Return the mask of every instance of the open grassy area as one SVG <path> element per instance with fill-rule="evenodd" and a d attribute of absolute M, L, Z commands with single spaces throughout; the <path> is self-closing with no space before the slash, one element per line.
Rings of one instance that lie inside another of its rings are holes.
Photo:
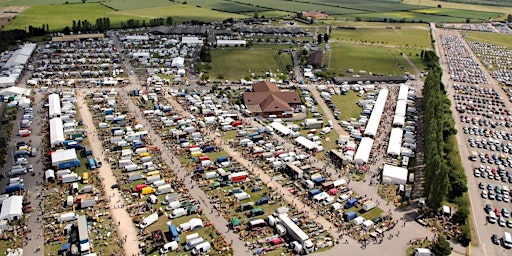
<path fill-rule="evenodd" d="M 421 6 L 424 7 L 430 6 L 431 7 L 436 7 L 440 5 L 444 8 L 449 8 L 467 10 L 476 10 L 488 12 L 507 13 L 512 13 L 512 7 L 505 7 L 485 5 L 478 5 L 468 4 L 449 2 L 442 2 L 434 0 L 421 0 Z M 403 4 L 418 5 L 418 0 L 403 0 Z"/>
<path fill-rule="evenodd" d="M 210 79 L 218 79 L 222 80 L 226 79 L 231 80 L 237 80 L 247 78 L 249 78 L 253 72 L 255 77 L 260 76 L 265 77 L 265 72 L 270 70 L 275 73 L 278 70 L 283 73 L 286 69 L 286 64 L 291 63 L 291 58 L 289 54 L 285 53 L 279 55 L 277 50 L 272 48 L 232 48 L 217 49 L 212 51 L 212 68 L 210 74 Z"/>
<path fill-rule="evenodd" d="M 471 41 L 475 41 L 484 42 L 488 43 L 507 47 L 512 50 L 512 35 L 502 34 L 483 32 L 464 32 L 466 40 Z"/>
<path fill-rule="evenodd" d="M 346 43 L 332 43 L 330 57 L 329 56 L 324 60 L 325 66 L 339 73 L 343 73 L 347 71 L 347 69 L 353 69 L 355 74 L 360 70 L 366 70 L 369 75 L 371 71 L 374 75 L 378 74 L 389 75 L 393 74 L 396 75 L 404 74 L 400 69 L 400 63 L 404 63 L 403 57 L 399 56 L 393 55 L 392 49 L 386 47 L 362 45 Z"/>
<path fill-rule="evenodd" d="M 134 16 L 151 18 L 164 17 L 173 17 L 173 23 L 179 24 L 185 21 L 195 20 L 204 21 L 221 21 L 231 17 L 234 18 L 247 18 L 248 16 L 217 11 L 197 7 L 189 5 L 179 4 L 178 5 L 166 6 L 159 7 L 128 10 L 117 12 L 119 14 L 130 16 Z"/>
<path fill-rule="evenodd" d="M 150 20 L 139 16 L 133 16 L 121 14 L 110 9 L 98 3 L 89 3 L 85 4 L 75 4 L 55 5 L 33 6 L 21 13 L 3 28 L 3 30 L 18 29 L 24 29 L 28 30 L 29 25 L 36 26 L 40 26 L 43 24 L 49 24 L 49 29 L 52 31 L 59 31 L 67 26 L 71 26 L 73 20 L 87 20 L 93 24 L 95 24 L 97 18 L 104 17 L 109 17 L 113 27 L 118 26 L 124 21 L 131 19 L 137 19 L 142 21 L 143 19 Z"/>
<path fill-rule="evenodd" d="M 374 28 L 358 28 L 354 30 L 342 29 L 333 29 L 331 33 L 331 40 L 350 41 L 365 43 L 382 44 L 403 47 L 426 48 L 430 48 L 430 34 L 429 30 L 408 28 L 396 29 Z"/>
<path fill-rule="evenodd" d="M 108 0 L 110 1 L 105 1 L 101 3 L 112 8 L 116 10 L 130 10 L 148 8 L 167 6 L 175 5 L 179 5 L 179 3 L 172 2 L 167 0 L 153 0 L 149 1 L 129 0 Z"/>
<path fill-rule="evenodd" d="M 331 95 L 331 99 L 340 111 L 341 113 L 339 114 L 340 120 L 347 120 L 350 118 L 357 118 L 361 114 L 362 108 L 358 105 L 356 104 L 358 100 L 362 99 L 363 98 L 357 96 L 357 93 L 351 90 L 346 94 L 348 95 Z"/>
<path fill-rule="evenodd" d="M 420 9 L 411 11 L 411 12 L 424 13 L 422 14 L 435 15 L 466 18 L 470 18 L 470 19 L 486 21 L 492 18 L 500 17 L 501 12 L 488 12 L 482 11 L 478 8 L 474 10 L 466 10 L 446 8 L 430 8 L 428 9 Z"/>

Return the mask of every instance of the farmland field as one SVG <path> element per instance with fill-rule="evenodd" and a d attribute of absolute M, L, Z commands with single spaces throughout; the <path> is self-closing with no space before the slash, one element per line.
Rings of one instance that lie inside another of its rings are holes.
<path fill-rule="evenodd" d="M 21 5 L 26 6 L 47 5 L 58 5 L 65 4 L 65 2 L 72 4 L 78 3 L 82 3 L 82 0 L 0 0 L 0 6 L 8 5 L 10 6 Z M 89 0 L 86 2 L 91 3 L 96 3 L 101 1 L 99 0 Z"/>
<path fill-rule="evenodd" d="M 97 3 L 89 3 L 85 4 L 71 4 L 61 5 L 33 6 L 21 13 L 14 19 L 4 27 L 4 30 L 15 29 L 28 29 L 29 25 L 40 26 L 43 24 L 49 24 L 50 31 L 61 30 L 66 26 L 71 26 L 73 20 L 87 20 L 94 24 L 97 18 L 104 17 L 109 17 L 112 25 L 113 26 L 119 25 L 123 21 L 130 19 L 135 19 L 144 20 L 139 16 L 123 15 Z M 83 10 L 87 8 L 87 12 Z"/>
<path fill-rule="evenodd" d="M 371 28 L 358 28 L 354 30 L 342 29 L 333 29 L 331 33 L 331 39 L 334 40 L 348 41 L 363 42 L 373 42 L 377 44 L 383 44 L 403 47 L 407 46 L 417 48 L 430 48 L 430 38 L 428 30 L 403 28 L 401 29 Z"/>
<path fill-rule="evenodd" d="M 101 3 L 116 10 L 130 10 L 146 8 L 150 8 L 164 6 L 176 5 L 177 3 L 172 2 L 167 0 L 153 0 L 149 1 L 131 0 L 107 0 L 109 1 L 104 1 Z"/>
<path fill-rule="evenodd" d="M 442 2 L 434 0 L 421 0 L 421 6 L 424 7 L 430 6 L 431 7 L 436 7 L 440 5 L 444 8 L 449 8 L 467 10 L 477 10 L 487 12 L 508 13 L 512 13 L 512 8 L 510 7 L 489 6 L 479 5 L 468 4 L 449 2 Z M 403 0 L 403 4 L 417 5 L 419 1 L 415 0 Z"/>
<path fill-rule="evenodd" d="M 173 22 L 178 23 L 178 24 L 184 21 L 189 21 L 193 19 L 203 21 L 221 21 L 230 17 L 235 18 L 247 18 L 248 16 L 237 14 L 228 13 L 217 11 L 210 10 L 189 5 L 178 4 L 178 5 L 150 8 L 131 10 L 121 11 L 116 13 L 131 16 L 135 16 L 151 18 L 163 17 L 167 17 L 169 16 L 173 17 Z"/>
<path fill-rule="evenodd" d="M 412 10 L 412 12 L 422 13 L 430 15 L 434 15 L 447 16 L 453 17 L 468 18 L 486 21 L 490 19 L 490 18 L 494 18 L 499 17 L 502 13 L 490 12 L 479 11 L 463 10 L 443 8 L 429 8 L 431 9 L 426 9 Z"/>
<path fill-rule="evenodd" d="M 290 55 L 284 53 L 279 56 L 276 49 L 268 48 L 252 48 L 248 49 L 242 48 L 225 48 L 221 49 L 212 50 L 212 68 L 210 74 L 210 79 L 227 79 L 232 81 L 246 78 L 250 76 L 253 72 L 255 76 L 264 75 L 266 71 L 271 70 L 275 73 L 279 69 L 282 73 L 285 69 L 286 65 L 291 63 L 291 59 Z"/>
<path fill-rule="evenodd" d="M 207 0 L 209 1 L 201 0 L 187 0 L 188 5 L 196 6 L 200 6 L 203 8 L 228 12 L 237 13 L 251 12 L 258 11 L 264 11 L 269 9 L 267 8 L 259 7 L 251 5 L 243 4 L 230 1 L 222 0 Z"/>
<path fill-rule="evenodd" d="M 512 44 L 511 46 L 512 39 L 512 35 L 501 34 L 484 32 L 464 32 L 466 36 L 465 35 L 466 40 L 471 41 L 475 41 L 484 42 L 492 44 L 504 46 L 510 48 L 508 49 L 512 49 Z"/>
<path fill-rule="evenodd" d="M 312 3 L 290 1 L 276 0 L 259 0 L 257 6 L 265 7 L 269 9 L 292 12 L 296 12 L 316 10 L 325 12 L 331 15 L 339 15 L 353 13 L 362 13 L 366 11 L 362 10 L 356 10 L 354 9 L 341 7 L 320 5 Z M 251 4 L 255 2 L 251 0 L 239 0 L 240 2 Z"/>
<path fill-rule="evenodd" d="M 455 23 L 460 22 L 466 22 L 467 17 L 473 21 L 485 18 L 486 21 L 490 18 L 495 18 L 501 16 L 501 13 L 495 13 L 474 11 L 470 11 L 458 10 L 451 9 L 447 11 L 441 11 L 437 13 L 433 12 L 428 13 L 426 12 L 418 12 L 415 10 L 406 11 L 386 12 L 381 12 L 367 13 L 354 15 L 354 14 L 347 15 L 341 16 L 350 19 L 355 19 L 359 18 L 365 21 L 382 21 L 385 19 L 390 20 L 410 22 L 416 22 L 420 21 L 427 22 L 451 22 Z"/>
<path fill-rule="evenodd" d="M 360 70 L 366 70 L 368 73 L 371 72 L 375 75 L 379 74 L 388 75 L 400 75 L 404 73 L 400 69 L 401 64 L 408 71 L 409 67 L 403 58 L 398 54 L 396 49 L 378 46 L 372 46 L 344 43 L 332 43 L 330 57 L 326 58 L 326 66 L 338 73 L 344 73 L 348 69 L 354 69 L 354 73 L 356 73 Z"/>

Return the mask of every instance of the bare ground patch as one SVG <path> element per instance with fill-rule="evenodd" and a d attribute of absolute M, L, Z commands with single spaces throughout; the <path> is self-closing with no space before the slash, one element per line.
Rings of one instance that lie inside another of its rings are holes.
<path fill-rule="evenodd" d="M 28 6 L 6 6 L 0 8 L 0 28 L 2 28 L 16 16 L 20 13 L 30 7 Z"/>

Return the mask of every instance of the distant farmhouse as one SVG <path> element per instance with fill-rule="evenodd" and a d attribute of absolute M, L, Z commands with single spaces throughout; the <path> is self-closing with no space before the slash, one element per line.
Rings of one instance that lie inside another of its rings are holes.
<path fill-rule="evenodd" d="M 294 111 L 294 107 L 302 104 L 299 94 L 294 91 L 282 91 L 273 83 L 266 81 L 262 81 L 253 85 L 253 92 L 245 92 L 243 95 L 243 100 L 246 107 L 255 114 L 265 117 L 272 115 L 276 115 L 278 117 L 291 117 Z"/>
<path fill-rule="evenodd" d="M 315 68 L 317 68 L 322 67 L 323 63 L 323 57 L 324 55 L 322 50 L 314 50 L 316 51 L 312 51 L 309 56 L 307 62 L 307 64 L 312 66 Z"/>

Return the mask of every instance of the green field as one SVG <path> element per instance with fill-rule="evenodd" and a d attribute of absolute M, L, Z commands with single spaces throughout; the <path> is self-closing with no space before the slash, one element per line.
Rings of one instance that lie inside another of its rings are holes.
<path fill-rule="evenodd" d="M 468 18 L 485 21 L 488 21 L 489 19 L 499 17 L 502 13 L 494 12 L 489 12 L 481 11 L 477 9 L 478 11 L 443 8 L 432 8 L 428 9 L 424 9 L 414 10 L 410 12 L 424 13 L 423 14 L 431 15 L 446 16 L 453 17 Z"/>
<path fill-rule="evenodd" d="M 82 0 L 43 0 L 45 1 L 39 0 L 0 0 L 0 6 L 26 6 L 47 5 L 59 5 L 64 4 L 67 2 L 70 4 L 82 3 Z M 91 0 L 86 2 L 90 3 L 96 3 L 101 1 L 99 0 Z"/>
<path fill-rule="evenodd" d="M 173 5 L 177 5 L 178 4 L 167 0 L 153 0 L 149 1 L 129 0 L 107 0 L 109 1 L 104 1 L 101 3 L 116 10 L 129 10 L 138 9 L 149 8 L 167 6 Z"/>
<path fill-rule="evenodd" d="M 337 107 L 339 110 L 340 108 L 340 115 L 339 113 L 340 120 L 345 120 L 345 121 L 351 118 L 356 118 L 360 116 L 362 109 L 358 104 L 357 106 L 357 101 L 362 99 L 363 98 L 357 96 L 357 93 L 351 90 L 346 94 L 348 95 L 332 95 L 331 98 L 333 102 Z"/>
<path fill-rule="evenodd" d="M 503 15 L 502 13 L 488 12 L 447 9 L 440 9 L 436 12 L 432 11 L 434 9 L 428 9 L 429 13 L 424 9 L 418 11 L 414 10 L 405 11 L 383 12 L 371 12 L 371 13 L 344 15 L 344 18 L 368 21 L 384 21 L 385 18 L 387 21 L 404 22 L 466 22 L 466 18 L 472 21 L 487 21 L 491 18 L 497 18 Z"/>
<path fill-rule="evenodd" d="M 371 72 L 375 75 L 379 74 L 390 75 L 400 75 L 404 73 L 400 69 L 400 65 L 404 66 L 404 68 L 408 68 L 405 61 L 401 56 L 397 54 L 396 49 L 378 46 L 373 46 L 344 43 L 332 43 L 330 57 L 325 58 L 325 63 L 330 69 L 334 70 L 338 73 L 344 73 L 348 69 L 354 69 L 354 73 L 356 73 L 360 70 L 366 70 L 368 73 Z M 394 61 L 398 61 L 399 65 Z"/>
<path fill-rule="evenodd" d="M 210 79 L 231 80 L 233 81 L 250 77 L 251 73 L 255 73 L 255 76 L 261 75 L 264 77 L 266 71 L 271 70 L 275 73 L 278 68 L 280 72 L 284 72 L 286 65 L 291 63 L 291 56 L 285 53 L 278 55 L 278 51 L 268 46 L 270 48 L 252 48 L 248 49 L 244 48 L 231 48 L 217 49 L 212 51 L 212 68 L 210 74 Z"/>
<path fill-rule="evenodd" d="M 508 13 L 512 13 L 512 7 L 504 7 L 484 5 L 478 5 L 468 4 L 449 2 L 442 2 L 434 0 L 421 0 L 421 7 L 436 7 L 440 5 L 444 8 L 448 8 L 466 10 L 477 10 L 487 12 Z M 418 5 L 418 0 L 403 0 L 403 4 Z"/>
<path fill-rule="evenodd" d="M 98 3 L 89 3 L 85 4 L 48 5 L 33 6 L 23 12 L 5 26 L 3 30 L 16 29 L 28 29 L 29 25 L 40 26 L 43 24 L 49 24 L 49 29 L 52 31 L 61 30 L 66 26 L 71 26 L 73 20 L 87 20 L 93 24 L 95 24 L 97 18 L 104 17 L 109 17 L 112 26 L 118 25 L 123 21 L 130 19 L 136 19 L 143 20 L 144 18 L 140 17 L 120 14 Z M 88 11 L 84 11 L 85 8 Z"/>
<path fill-rule="evenodd" d="M 475 41 L 484 42 L 492 44 L 504 46 L 510 48 L 508 49 L 512 49 L 512 35 L 501 34 L 484 32 L 464 32 L 466 36 L 465 35 L 466 40 L 471 41 Z"/>
<path fill-rule="evenodd" d="M 217 11 L 210 10 L 189 5 L 178 4 L 176 5 L 161 7 L 150 8 L 140 9 L 121 11 L 117 13 L 129 16 L 135 16 L 151 18 L 164 17 L 173 17 L 173 22 L 178 24 L 184 21 L 196 20 L 205 21 L 221 21 L 231 17 L 234 18 L 247 18 L 248 16 L 237 14 L 228 13 Z"/>
<path fill-rule="evenodd" d="M 354 30 L 342 29 L 333 29 L 331 33 L 331 40 L 350 41 L 365 43 L 383 44 L 402 47 L 425 48 L 430 48 L 430 33 L 428 30 L 407 28 L 397 29 L 373 28 L 358 28 Z"/>
<path fill-rule="evenodd" d="M 264 11 L 269 9 L 267 8 L 254 6 L 254 5 L 243 4 L 232 1 L 220 0 L 187 0 L 187 5 L 197 6 L 201 6 L 202 8 L 218 10 L 235 13 L 241 13 L 259 11 Z"/>

